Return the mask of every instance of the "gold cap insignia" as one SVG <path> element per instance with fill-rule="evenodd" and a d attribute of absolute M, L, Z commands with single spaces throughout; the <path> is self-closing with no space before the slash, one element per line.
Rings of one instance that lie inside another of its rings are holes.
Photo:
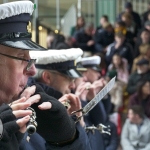
<path fill-rule="evenodd" d="M 29 20 L 27 27 L 27 30 L 30 34 L 31 32 L 31 22 Z"/>

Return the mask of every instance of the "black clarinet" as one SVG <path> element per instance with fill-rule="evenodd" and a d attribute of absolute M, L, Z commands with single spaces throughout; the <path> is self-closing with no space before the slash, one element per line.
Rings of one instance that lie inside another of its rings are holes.
<path fill-rule="evenodd" d="M 27 110 L 31 110 L 32 112 L 31 116 L 30 114 L 30 119 L 26 126 L 27 130 L 27 133 L 31 135 L 32 134 L 35 132 L 36 132 L 37 122 L 35 121 L 36 117 L 36 113 L 33 108 L 29 107 L 28 106 Z M 24 89 L 25 90 L 28 86 L 27 84 Z"/>
<path fill-rule="evenodd" d="M 36 117 L 36 113 L 33 108 L 29 107 L 28 106 L 27 110 L 31 110 L 32 112 L 31 116 L 30 114 L 30 119 L 28 123 L 27 124 L 27 133 L 31 135 L 32 134 L 36 132 L 37 122 L 35 121 Z"/>

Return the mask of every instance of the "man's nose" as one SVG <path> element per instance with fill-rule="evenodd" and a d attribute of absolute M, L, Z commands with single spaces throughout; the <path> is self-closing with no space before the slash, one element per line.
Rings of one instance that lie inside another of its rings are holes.
<path fill-rule="evenodd" d="M 36 73 L 36 68 L 34 64 L 33 64 L 29 70 L 26 70 L 26 75 L 29 76 L 34 76 Z"/>
<path fill-rule="evenodd" d="M 76 82 L 72 81 L 69 86 L 70 89 L 74 90 L 75 88 L 75 83 Z"/>
<path fill-rule="evenodd" d="M 83 76 L 83 81 L 86 82 L 87 82 L 87 77 L 85 76 Z"/>

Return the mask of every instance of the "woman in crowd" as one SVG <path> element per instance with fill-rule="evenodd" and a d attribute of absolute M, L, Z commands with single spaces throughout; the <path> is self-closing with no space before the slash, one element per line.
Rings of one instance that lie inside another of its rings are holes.
<path fill-rule="evenodd" d="M 123 17 L 120 19 L 123 19 L 121 20 L 125 22 L 127 30 L 130 34 L 130 39 L 132 39 L 132 43 L 130 44 L 134 45 L 134 43 L 135 43 L 138 31 L 138 28 L 136 24 L 133 19 L 132 15 L 129 13 L 125 13 L 121 16 Z"/>
<path fill-rule="evenodd" d="M 106 56 L 106 61 L 108 65 L 111 63 L 113 55 L 116 53 L 120 54 L 120 56 L 121 56 L 126 59 L 127 59 L 129 66 L 131 69 L 133 58 L 133 51 L 131 46 L 126 40 L 126 32 L 123 31 L 125 30 L 120 29 L 116 31 L 115 32 L 115 42 L 114 42 L 108 46 Z"/>
<path fill-rule="evenodd" d="M 141 82 L 138 87 L 138 88 L 135 94 L 131 95 L 129 103 L 129 107 L 130 107 L 134 105 L 141 105 L 143 108 L 145 112 L 145 114 L 149 119 L 150 117 L 150 108 L 149 110 L 150 106 L 150 81 L 148 80 L 144 80 L 146 81 L 141 81 Z"/>
<path fill-rule="evenodd" d="M 135 45 L 134 52 L 134 58 L 140 55 L 141 54 L 140 47 L 140 46 L 144 47 L 146 45 L 150 44 L 150 34 L 149 30 L 145 29 L 144 28 L 141 32 L 141 34 L 139 34 L 139 37 Z"/>
<path fill-rule="evenodd" d="M 76 26 L 72 27 L 71 30 L 70 35 L 73 36 L 74 36 L 76 32 L 83 28 L 85 25 L 85 21 L 83 17 L 82 16 L 77 18 L 77 22 Z"/>
<path fill-rule="evenodd" d="M 146 44 L 142 45 L 144 44 L 140 45 L 139 49 L 140 53 L 140 55 L 134 59 L 132 69 L 132 73 L 136 71 L 137 69 L 137 65 L 136 65 L 138 61 L 144 59 L 142 58 L 149 60 L 150 63 L 150 45 L 148 44 Z"/>
<path fill-rule="evenodd" d="M 113 55 L 112 62 L 109 66 L 108 69 L 109 71 L 114 70 L 118 71 L 117 72 L 117 79 L 121 82 L 126 85 L 128 82 L 129 77 L 128 64 L 127 60 L 124 58 L 122 58 L 120 54 L 117 53 Z"/>

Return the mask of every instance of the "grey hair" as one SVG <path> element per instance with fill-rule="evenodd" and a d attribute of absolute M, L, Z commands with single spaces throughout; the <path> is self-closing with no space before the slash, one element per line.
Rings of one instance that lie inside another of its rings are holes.
<path fill-rule="evenodd" d="M 44 69 L 36 69 L 36 74 L 32 77 L 36 79 L 36 80 L 40 80 L 42 78 L 42 74 L 44 71 Z"/>

